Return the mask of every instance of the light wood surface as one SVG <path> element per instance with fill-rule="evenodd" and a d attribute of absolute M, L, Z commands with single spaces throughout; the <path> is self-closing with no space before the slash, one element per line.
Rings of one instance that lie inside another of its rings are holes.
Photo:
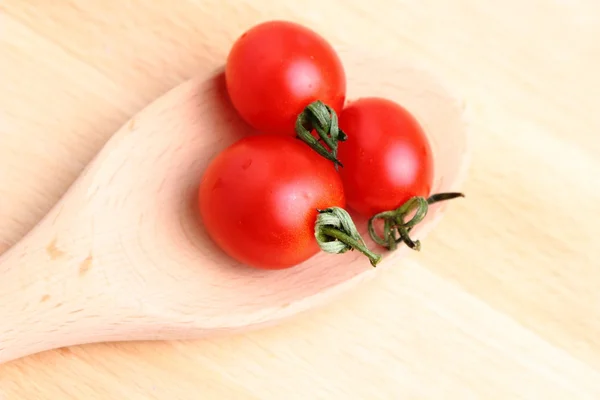
<path fill-rule="evenodd" d="M 7 247 L 21 238 L 53 205 L 113 132 L 137 111 L 165 91 L 226 55 L 228 45 L 245 27 L 268 18 L 290 18 L 313 26 L 335 45 L 368 47 L 420 64 L 439 74 L 471 104 L 474 145 L 473 164 L 465 188 L 468 198 L 457 202 L 425 243 L 423 252 L 389 270 L 326 307 L 262 331 L 209 340 L 88 345 L 44 353 L 0 366 L 0 399 L 303 399 L 307 398 L 386 399 L 499 398 L 595 399 L 600 397 L 600 252 L 597 241 L 600 194 L 600 115 L 596 109 L 600 99 L 600 3 L 593 0 L 565 1 L 385 1 L 353 2 L 308 0 L 304 2 L 196 1 L 165 2 L 77 1 L 52 2 L 7 0 L 0 4 L 0 241 Z"/>

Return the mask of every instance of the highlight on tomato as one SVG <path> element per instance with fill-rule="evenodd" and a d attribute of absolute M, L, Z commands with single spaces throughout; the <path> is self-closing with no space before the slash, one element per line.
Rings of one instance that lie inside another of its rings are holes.
<path fill-rule="evenodd" d="M 292 136 L 296 135 L 296 123 L 299 116 L 309 104 L 319 101 L 318 106 L 325 112 L 332 110 L 339 114 L 344 104 L 346 95 L 346 76 L 341 60 L 332 46 L 321 36 L 309 28 L 293 22 L 276 20 L 261 23 L 249 29 L 235 41 L 228 55 L 225 68 L 225 78 L 228 95 L 235 109 L 246 122 L 261 133 L 280 134 Z"/>
<path fill-rule="evenodd" d="M 464 196 L 460 193 L 449 193 L 431 194 L 434 174 L 434 163 L 432 150 L 425 132 L 415 117 L 406 109 L 397 103 L 388 99 L 376 97 L 367 97 L 356 100 L 345 107 L 339 117 L 339 127 L 347 136 L 347 140 L 339 148 L 337 155 L 343 167 L 339 169 L 349 207 L 363 215 L 369 217 L 369 233 L 373 240 L 380 245 L 392 250 L 402 241 L 413 249 L 419 249 L 420 243 L 411 239 L 409 235 L 410 230 L 424 218 L 430 205 L 436 202 Z M 379 220 L 383 221 L 383 236 L 376 233 L 374 223 Z"/>
<path fill-rule="evenodd" d="M 198 201 L 201 218 L 210 237 L 222 250 L 237 261 L 260 269 L 281 269 L 294 266 L 313 256 L 320 250 L 332 253 L 342 253 L 355 248 L 367 256 L 374 267 L 382 258 L 367 249 L 348 213 L 344 210 L 346 199 L 341 179 L 333 163 L 322 157 L 301 141 L 289 136 L 265 134 L 248 136 L 239 140 L 221 152 L 210 162 L 201 180 Z"/>

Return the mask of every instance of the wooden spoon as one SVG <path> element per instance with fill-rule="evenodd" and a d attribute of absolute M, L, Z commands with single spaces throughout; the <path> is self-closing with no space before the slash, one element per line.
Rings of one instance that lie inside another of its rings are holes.
<path fill-rule="evenodd" d="M 250 130 L 237 116 L 227 101 L 222 72 L 205 71 L 198 77 L 179 86 L 149 105 L 116 133 L 47 216 L 24 238 L 0 257 L 0 362 L 55 348 L 92 342 L 109 341 L 197 338 L 209 334 L 269 324 L 316 306 L 369 277 L 380 268 L 402 266 L 398 261 L 407 251 L 406 246 L 386 256 L 378 268 L 373 270 L 366 258 L 358 252 L 335 255 L 322 253 L 295 268 L 278 271 L 260 271 L 239 265 L 226 256 L 209 240 L 196 214 L 196 190 L 204 168 L 215 154 Z M 467 170 L 467 132 L 463 117 L 463 104 L 451 96 L 434 77 L 420 69 L 384 57 L 349 51 L 340 51 L 348 77 L 349 100 L 362 96 L 385 96 L 401 103 L 416 115 L 430 136 L 436 161 L 435 191 L 456 191 Z M 446 203 L 433 206 L 426 219 L 414 232 L 414 237 L 423 238 L 441 216 Z M 356 219 L 361 231 L 367 239 L 365 220 Z"/>

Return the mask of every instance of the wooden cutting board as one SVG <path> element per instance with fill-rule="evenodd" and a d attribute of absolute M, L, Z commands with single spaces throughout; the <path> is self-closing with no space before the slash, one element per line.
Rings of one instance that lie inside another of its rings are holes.
<path fill-rule="evenodd" d="M 421 0 L 306 0 L 302 1 L 232 0 L 145 1 L 89 0 L 52 1 L 3 0 L 0 7 L 0 251 L 18 240 L 43 216 L 112 133 L 137 110 L 199 69 L 222 66 L 230 44 L 244 29 L 264 19 L 287 18 L 312 26 L 335 45 L 370 47 L 425 66 L 445 79 L 449 86 L 468 101 L 474 138 L 473 164 L 464 190 L 468 197 L 453 204 L 443 222 L 423 244 L 423 251 L 330 305 L 276 327 L 241 335 L 194 342 L 101 344 L 56 350 L 0 366 L 0 400 L 124 399 L 516 399 L 600 399 L 600 139 L 600 3 L 594 0 L 565 1 Z"/>

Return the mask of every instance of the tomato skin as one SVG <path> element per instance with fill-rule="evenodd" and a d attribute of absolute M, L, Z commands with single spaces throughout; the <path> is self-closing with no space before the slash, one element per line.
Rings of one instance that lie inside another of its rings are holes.
<path fill-rule="evenodd" d="M 414 196 L 428 197 L 432 187 L 434 169 L 432 151 L 427 137 L 418 122 L 405 108 L 390 100 L 372 97 L 358 99 L 350 104 L 340 114 L 339 126 L 348 136 L 347 141 L 339 145 L 338 159 L 345 165 L 340 171 L 349 208 L 369 217 L 377 213 L 395 209 Z"/>
<path fill-rule="evenodd" d="M 345 198 L 341 180 L 332 163 L 317 154 L 301 141 L 286 135 L 251 135 L 238 141 L 217 155 L 211 162 L 204 173 L 199 189 L 199 202 L 200 214 L 208 234 L 228 255 L 242 263 L 261 269 L 281 269 L 293 266 L 313 256 L 320 250 L 314 235 L 314 227 L 318 210 L 334 206 L 345 207 Z"/>
<path fill-rule="evenodd" d="M 346 90 L 346 77 L 341 61 L 332 46 L 314 31 L 295 23 L 284 21 L 270 21 L 254 26 L 236 40 L 229 53 L 225 69 L 226 86 L 233 106 L 245 121 L 260 132 L 294 135 L 295 122 L 298 116 L 308 104 L 316 100 L 321 100 L 339 113 L 344 105 Z"/>

